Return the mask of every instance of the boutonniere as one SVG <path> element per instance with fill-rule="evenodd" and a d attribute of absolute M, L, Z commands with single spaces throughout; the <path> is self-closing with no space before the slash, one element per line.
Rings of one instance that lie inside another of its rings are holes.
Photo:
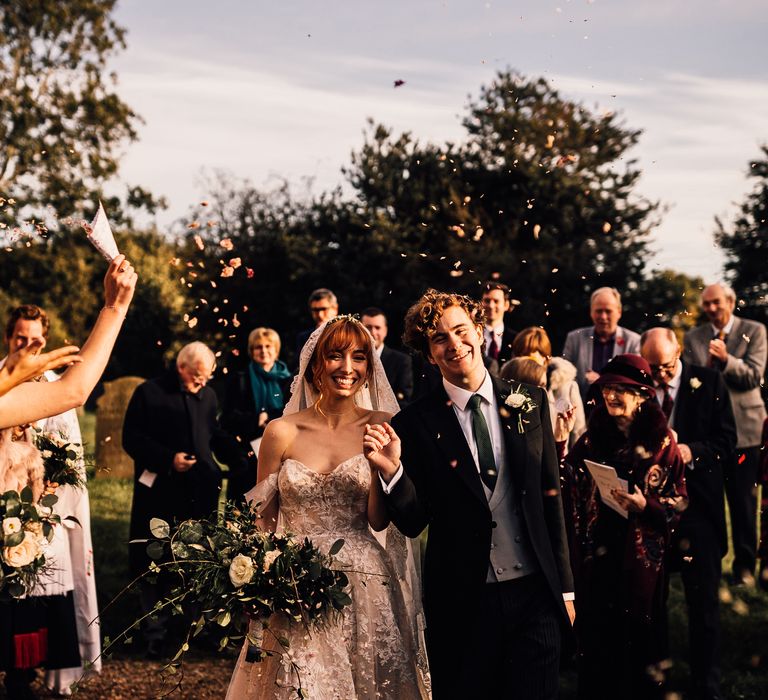
<path fill-rule="evenodd" d="M 505 405 L 517 413 L 517 418 L 518 430 L 520 434 L 524 434 L 522 416 L 533 411 L 537 406 L 527 391 L 522 385 L 518 385 L 517 389 L 508 396 L 505 401 Z"/>
<path fill-rule="evenodd" d="M 618 347 L 623 347 L 625 344 L 625 339 L 622 337 L 617 337 L 615 340 L 616 345 L 620 346 Z"/>
<path fill-rule="evenodd" d="M 702 384 L 701 380 L 696 377 L 691 377 L 690 381 L 689 383 L 692 390 L 694 391 L 698 389 L 702 386 Z"/>

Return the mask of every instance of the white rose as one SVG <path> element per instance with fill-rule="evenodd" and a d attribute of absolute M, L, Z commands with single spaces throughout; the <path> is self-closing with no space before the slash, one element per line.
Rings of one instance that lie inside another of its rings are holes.
<path fill-rule="evenodd" d="M 2 525 L 3 535 L 11 535 L 16 533 L 20 531 L 21 527 L 21 520 L 17 517 L 10 517 L 3 520 Z"/>
<path fill-rule="evenodd" d="M 515 409 L 521 408 L 524 404 L 526 400 L 525 394 L 517 393 L 512 393 L 506 398 L 505 404 Z"/>
<path fill-rule="evenodd" d="M 229 568 L 229 577 L 233 585 L 237 588 L 239 588 L 250 582 L 253 576 L 254 572 L 253 560 L 247 556 L 239 554 L 232 561 Z"/>
<path fill-rule="evenodd" d="M 701 380 L 696 377 L 692 377 L 690 380 L 690 385 L 693 390 L 699 389 L 702 385 L 702 384 Z"/>
<path fill-rule="evenodd" d="M 3 559 L 9 566 L 17 568 L 25 566 L 33 562 L 40 554 L 40 546 L 38 538 L 26 531 L 24 539 L 19 545 L 12 547 L 5 547 L 3 550 Z"/>
<path fill-rule="evenodd" d="M 271 550 L 266 553 L 264 557 L 263 570 L 265 573 L 269 571 L 272 566 L 274 562 L 281 554 L 281 550 Z"/>

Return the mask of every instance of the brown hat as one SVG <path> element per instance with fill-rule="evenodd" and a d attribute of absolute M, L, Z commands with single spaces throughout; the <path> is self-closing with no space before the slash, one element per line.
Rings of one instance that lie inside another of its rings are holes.
<path fill-rule="evenodd" d="M 634 386 L 651 396 L 655 396 L 655 386 L 650 367 L 646 360 L 639 355 L 633 354 L 621 354 L 612 358 L 600 372 L 600 376 L 594 383 L 598 385 L 618 384 Z"/>

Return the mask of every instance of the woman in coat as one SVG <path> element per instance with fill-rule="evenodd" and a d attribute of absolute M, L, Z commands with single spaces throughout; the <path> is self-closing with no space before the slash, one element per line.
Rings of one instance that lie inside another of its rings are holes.
<path fill-rule="evenodd" d="M 563 462 L 563 494 L 576 590 L 576 628 L 579 645 L 579 698 L 663 698 L 664 673 L 666 579 L 663 562 L 675 524 L 687 504 L 683 461 L 655 396 L 653 380 L 648 362 L 636 355 L 617 355 L 606 365 L 597 382 L 603 401 L 594 409 L 586 431 Z M 619 478 L 627 481 L 627 490 L 611 491 L 621 513 L 605 504 L 585 460 L 613 467 Z"/>
<path fill-rule="evenodd" d="M 247 470 L 229 474 L 228 499 L 237 500 L 255 485 L 257 468 L 256 460 L 257 450 L 252 444 L 261 438 L 268 422 L 281 416 L 288 397 L 288 389 L 292 375 L 285 364 L 278 359 L 281 347 L 280 337 L 274 329 L 259 327 L 250 332 L 248 339 L 248 353 L 251 360 L 244 371 L 236 373 L 228 387 L 222 410 L 221 424 L 225 430 L 236 437 L 246 456 Z"/>

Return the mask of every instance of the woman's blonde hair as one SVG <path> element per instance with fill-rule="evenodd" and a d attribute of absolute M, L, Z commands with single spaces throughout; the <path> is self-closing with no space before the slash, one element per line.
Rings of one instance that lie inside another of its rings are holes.
<path fill-rule="evenodd" d="M 501 378 L 507 381 L 513 381 L 520 382 L 543 388 L 546 386 L 546 367 L 535 360 L 527 357 L 515 357 L 503 365 L 500 372 Z"/>
<path fill-rule="evenodd" d="M 281 341 L 278 333 L 273 329 L 265 327 L 258 327 L 251 331 L 248 337 L 248 355 L 251 356 L 255 345 L 260 341 L 264 339 L 270 343 L 275 347 L 276 353 L 279 356 L 281 348 Z"/>

